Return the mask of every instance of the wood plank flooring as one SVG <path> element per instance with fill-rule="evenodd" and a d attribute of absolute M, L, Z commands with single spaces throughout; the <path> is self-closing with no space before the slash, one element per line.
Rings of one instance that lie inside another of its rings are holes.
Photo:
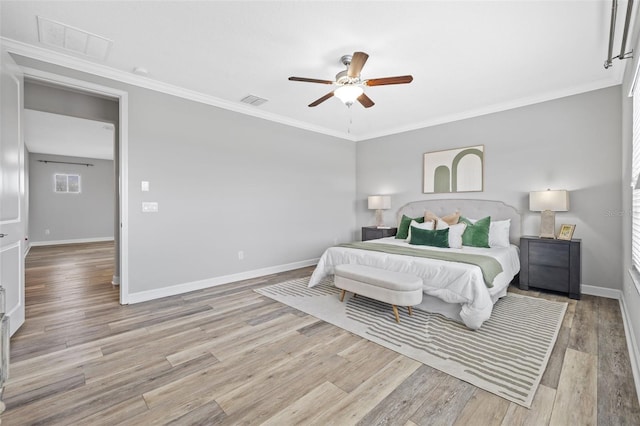
<path fill-rule="evenodd" d="M 618 301 L 586 296 L 580 301 L 530 291 L 525 294 L 570 302 L 561 332 L 531 409 L 527 409 L 253 292 L 255 288 L 311 274 L 311 267 L 124 307 L 118 304 L 118 288 L 111 285 L 113 249 L 111 242 L 32 248 L 26 260 L 26 322 L 11 340 L 10 379 L 3 394 L 7 408 L 2 417 L 2 425 L 46 424 L 127 425 L 257 424 L 468 425 L 640 425 L 640 409 L 635 391 Z"/>

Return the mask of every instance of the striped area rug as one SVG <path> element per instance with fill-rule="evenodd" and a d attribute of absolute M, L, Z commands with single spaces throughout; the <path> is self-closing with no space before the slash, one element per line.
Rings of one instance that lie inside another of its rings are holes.
<path fill-rule="evenodd" d="M 413 309 L 413 316 L 408 315 L 406 308 L 400 308 L 400 324 L 396 323 L 391 306 L 365 297 L 345 297 L 345 304 L 339 301 L 339 290 L 333 284 L 333 279 L 327 279 L 313 288 L 307 288 L 309 277 L 284 282 L 254 291 L 307 313 L 483 389 L 518 404 L 529 408 L 549 359 L 563 319 L 567 304 L 510 293 L 495 304 L 492 316 L 479 330 L 470 330 L 463 325 L 439 315 Z"/>

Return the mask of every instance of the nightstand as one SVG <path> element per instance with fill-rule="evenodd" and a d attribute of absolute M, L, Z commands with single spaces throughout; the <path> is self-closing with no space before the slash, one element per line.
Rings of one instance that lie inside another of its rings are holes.
<path fill-rule="evenodd" d="M 395 236 L 397 232 L 397 227 L 385 228 L 378 228 L 375 226 L 368 226 L 366 227 L 362 227 L 362 241 L 364 241 L 381 238 Z"/>
<path fill-rule="evenodd" d="M 548 239 L 531 236 L 523 236 L 520 240 L 520 259 L 521 267 L 519 288 L 527 291 L 530 287 L 566 293 L 571 299 L 580 299 L 581 295 L 580 283 L 581 279 L 581 239 L 574 239 L 570 241 L 554 239 Z"/>

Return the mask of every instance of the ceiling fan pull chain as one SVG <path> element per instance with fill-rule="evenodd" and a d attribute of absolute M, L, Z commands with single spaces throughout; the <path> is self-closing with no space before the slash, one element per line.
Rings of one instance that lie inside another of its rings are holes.
<path fill-rule="evenodd" d="M 347 131 L 348 134 L 351 134 L 351 126 L 353 123 L 353 113 L 351 109 L 349 107 L 349 123 Z"/>

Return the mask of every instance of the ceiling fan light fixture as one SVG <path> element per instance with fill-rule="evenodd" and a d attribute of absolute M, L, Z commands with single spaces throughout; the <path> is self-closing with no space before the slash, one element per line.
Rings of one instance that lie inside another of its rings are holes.
<path fill-rule="evenodd" d="M 364 93 L 363 87 L 359 85 L 344 85 L 334 90 L 334 95 L 340 99 L 345 105 L 350 106 L 358 99 L 358 97 Z"/>

